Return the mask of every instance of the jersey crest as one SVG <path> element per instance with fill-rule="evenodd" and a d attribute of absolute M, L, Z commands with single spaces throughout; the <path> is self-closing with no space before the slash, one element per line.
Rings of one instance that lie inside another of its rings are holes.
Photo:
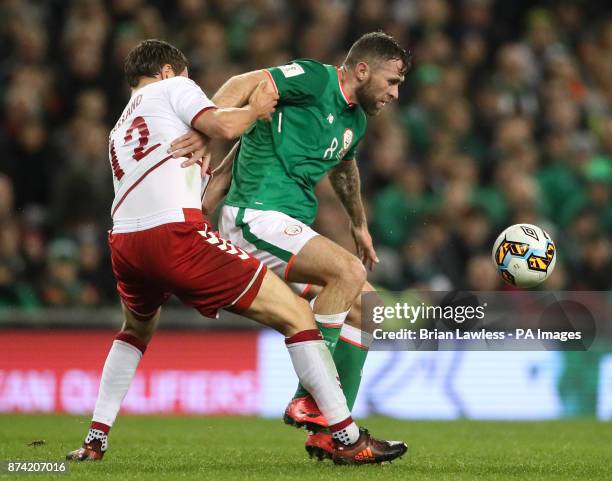
<path fill-rule="evenodd" d="M 344 131 L 342 139 L 342 148 L 338 154 L 338 158 L 342 159 L 348 151 L 352 143 L 354 135 L 353 130 L 349 128 L 348 128 L 344 130 Z"/>

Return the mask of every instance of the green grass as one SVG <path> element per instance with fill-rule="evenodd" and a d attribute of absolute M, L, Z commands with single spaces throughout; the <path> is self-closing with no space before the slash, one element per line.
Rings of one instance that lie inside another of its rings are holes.
<path fill-rule="evenodd" d="M 442 481 L 487 480 L 540 480 L 561 481 L 612 480 L 612 425 L 589 420 L 553 422 L 490 422 L 458 421 L 452 422 L 406 421 L 372 418 L 362 421 L 374 434 L 392 439 L 405 439 L 411 448 L 403 459 L 386 466 L 340 467 L 330 463 L 310 460 L 303 449 L 305 433 L 285 426 L 278 420 L 229 417 L 144 417 L 122 416 L 113 429 L 107 456 L 101 463 L 70 464 L 68 476 L 28 475 L 13 476 L 9 479 L 151 480 L 351 480 L 429 480 Z M 0 460 L 60 460 L 66 452 L 79 446 L 88 426 L 88 418 L 71 416 L 0 415 Z M 43 439 L 47 442 L 43 445 L 28 447 L 29 442 Z"/>

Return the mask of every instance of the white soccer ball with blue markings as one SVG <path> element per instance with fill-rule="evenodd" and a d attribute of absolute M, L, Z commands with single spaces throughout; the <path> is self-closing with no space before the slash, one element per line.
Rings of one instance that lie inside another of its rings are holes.
<path fill-rule="evenodd" d="M 504 280 L 509 284 L 522 288 L 528 288 L 536 286 L 548 278 L 554 269 L 556 261 L 556 246 L 547 232 L 537 226 L 529 224 L 517 224 L 509 227 L 502 232 L 495 241 L 492 251 L 493 262 Z"/>

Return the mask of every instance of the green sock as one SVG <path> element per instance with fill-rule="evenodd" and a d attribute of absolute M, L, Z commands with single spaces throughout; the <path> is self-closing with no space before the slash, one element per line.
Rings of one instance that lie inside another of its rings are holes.
<path fill-rule="evenodd" d="M 316 322 L 317 325 L 324 339 L 326 345 L 332 354 L 333 355 L 337 345 L 341 329 L 342 322 L 334 323 L 324 323 Z M 293 398 L 303 397 L 309 394 L 303 387 L 300 383 Z M 347 312 L 342 314 L 346 317 Z M 319 315 L 315 316 L 319 318 Z"/>
<path fill-rule="evenodd" d="M 352 411 L 359 390 L 362 374 L 362 369 L 365 363 L 368 353 L 368 348 L 362 344 L 361 334 L 358 335 L 359 340 L 354 341 L 344 336 L 347 327 L 352 329 L 360 334 L 361 330 L 348 325 L 343 326 L 341 335 L 337 343 L 336 348 L 333 354 L 333 358 L 337 369 L 344 394 L 346 398 L 348 407 Z"/>
<path fill-rule="evenodd" d="M 331 328 L 317 322 L 317 324 L 333 357 L 348 407 L 352 411 L 359 391 L 362 375 L 362 370 L 369 352 L 368 348 L 371 342 L 371 335 L 361 331 L 361 330 L 345 323 L 341 329 L 337 327 Z M 306 396 L 308 393 L 300 384 L 293 398 Z"/>

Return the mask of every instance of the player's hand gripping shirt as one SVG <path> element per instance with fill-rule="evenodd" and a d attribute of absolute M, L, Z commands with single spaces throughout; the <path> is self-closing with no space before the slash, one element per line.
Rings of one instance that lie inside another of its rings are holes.
<path fill-rule="evenodd" d="M 214 105 L 193 81 L 185 77 L 178 76 L 149 84 L 135 91 L 109 137 L 109 155 L 113 176 L 115 196 L 111 211 L 113 219 L 113 231 L 117 233 L 143 230 L 167 223 L 185 220 L 183 209 L 201 209 L 201 191 L 202 181 L 199 164 L 184 169 L 180 165 L 184 159 L 173 159 L 167 152 L 172 141 L 187 132 L 194 121 L 199 115 Z"/>
<path fill-rule="evenodd" d="M 239 151 L 233 165 L 233 178 L 231 187 L 225 202 L 229 205 L 264 210 L 274 210 L 282 212 L 307 224 L 312 223 L 316 215 L 317 205 L 314 189 L 319 180 L 332 168 L 344 160 L 350 160 L 354 158 L 357 145 L 365 133 L 367 122 L 365 113 L 360 106 L 349 102 L 341 88 L 338 68 L 314 61 L 301 59 L 284 66 L 267 69 L 280 97 L 272 122 L 258 121 L 242 136 Z"/>

